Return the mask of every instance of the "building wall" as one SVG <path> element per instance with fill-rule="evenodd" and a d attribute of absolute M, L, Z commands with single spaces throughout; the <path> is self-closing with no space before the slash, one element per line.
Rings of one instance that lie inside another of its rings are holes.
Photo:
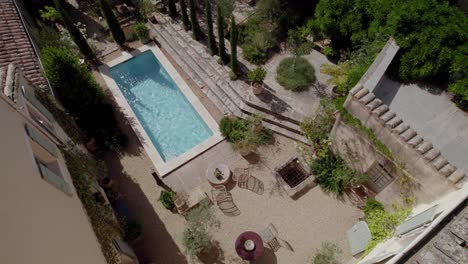
<path fill-rule="evenodd" d="M 79 199 L 73 187 L 71 196 L 42 179 L 32 155 L 32 150 L 28 137 L 25 132 L 23 119 L 5 100 L 6 98 L 0 95 L 0 119 L 2 123 L 0 127 L 0 163 L 2 183 L 0 185 L 0 206 L 2 210 L 0 224 L 0 232 L 3 236 L 0 240 L 0 251 L 1 263 L 16 264 L 30 263 L 43 264 L 106 263 L 98 242 Z M 64 167 L 65 165 L 60 155 L 59 162 L 65 181 L 72 187 L 72 182 L 68 173 Z"/>

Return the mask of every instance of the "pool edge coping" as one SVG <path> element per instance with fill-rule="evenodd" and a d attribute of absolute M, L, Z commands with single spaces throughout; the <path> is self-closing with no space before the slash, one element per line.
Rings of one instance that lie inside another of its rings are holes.
<path fill-rule="evenodd" d="M 202 154 L 225 139 L 220 133 L 218 124 L 211 115 L 182 77 L 163 53 L 156 45 L 150 45 L 146 44 L 130 52 L 122 51 L 120 56 L 98 67 L 99 72 L 108 88 L 111 92 L 117 104 L 125 116 L 148 156 L 152 162 L 155 169 L 159 176 L 163 177 Z M 125 98 L 117 84 L 111 76 L 110 71 L 111 68 L 149 50 L 151 50 L 153 54 L 174 81 L 184 96 L 212 132 L 212 135 L 205 140 L 186 151 L 179 156 L 167 162 L 164 161 L 144 129 L 128 102 Z"/>

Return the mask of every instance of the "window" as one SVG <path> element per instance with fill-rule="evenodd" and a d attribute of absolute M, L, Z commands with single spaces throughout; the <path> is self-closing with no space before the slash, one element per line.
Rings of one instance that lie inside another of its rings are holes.
<path fill-rule="evenodd" d="M 30 126 L 29 125 L 25 125 L 25 129 L 30 139 L 39 145 L 44 149 L 51 155 L 56 158 L 58 154 L 57 146 L 53 143 L 38 131 Z"/>
<path fill-rule="evenodd" d="M 36 163 L 38 167 L 41 177 L 48 182 L 57 188 L 61 190 L 67 194 L 70 195 L 72 194 L 71 188 L 69 184 L 65 182 L 61 173 L 57 162 L 51 163 L 47 163 L 45 162 L 40 160 L 39 158 L 35 157 Z"/>
<path fill-rule="evenodd" d="M 33 108 L 28 105 L 27 108 L 29 114 L 34 121 L 39 125 L 45 129 L 50 133 L 55 135 L 54 129 L 52 123 L 46 118 Z"/>

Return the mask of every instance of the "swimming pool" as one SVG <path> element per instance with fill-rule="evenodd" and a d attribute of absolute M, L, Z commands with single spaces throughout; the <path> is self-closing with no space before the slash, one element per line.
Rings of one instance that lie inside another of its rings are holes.
<path fill-rule="evenodd" d="M 198 144 L 208 139 L 213 133 L 181 91 L 177 85 L 150 49 L 144 52 L 128 60 L 115 66 L 110 69 L 111 76 L 114 80 L 142 126 L 163 160 L 167 162 L 177 157 Z"/>

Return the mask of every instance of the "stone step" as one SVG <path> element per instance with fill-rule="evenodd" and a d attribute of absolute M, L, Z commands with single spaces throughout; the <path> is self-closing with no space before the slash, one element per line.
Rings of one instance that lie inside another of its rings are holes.
<path fill-rule="evenodd" d="M 225 65 L 220 65 L 218 62 L 217 56 L 213 56 L 209 54 L 206 47 L 202 44 L 195 40 L 184 30 L 177 24 L 169 22 L 163 25 L 167 27 L 166 32 L 176 39 L 181 46 L 184 46 L 192 56 L 202 57 L 204 60 L 195 60 L 198 61 L 203 62 L 201 69 L 217 73 L 216 79 L 220 80 L 217 83 L 219 88 L 224 90 L 238 105 L 243 111 L 256 112 L 263 115 L 267 114 L 271 115 L 270 119 L 280 124 L 286 128 L 290 127 L 297 130 L 300 122 L 289 117 L 272 111 L 269 109 L 249 101 L 245 91 L 251 88 L 244 81 L 238 80 L 230 81 L 230 68 Z M 247 105 L 255 109 L 255 110 L 247 108 Z M 290 122 L 295 125 L 286 124 L 286 122 Z M 211 77 L 216 75 L 210 75 Z"/>

